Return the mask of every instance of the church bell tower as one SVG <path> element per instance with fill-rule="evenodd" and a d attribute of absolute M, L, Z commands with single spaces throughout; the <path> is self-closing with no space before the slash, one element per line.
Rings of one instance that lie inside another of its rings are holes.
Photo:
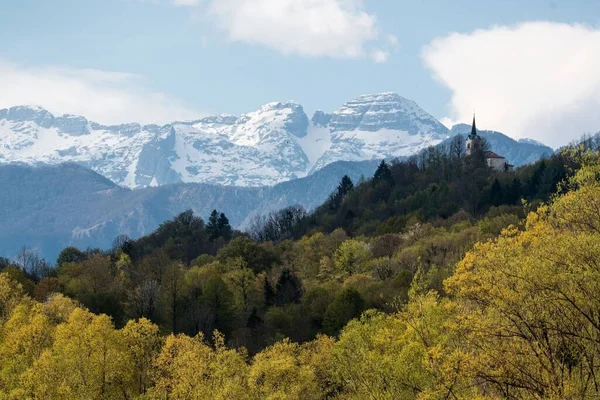
<path fill-rule="evenodd" d="M 477 144 L 476 142 L 480 141 L 482 139 L 478 136 L 477 131 L 475 118 L 475 114 L 474 113 L 471 132 L 468 136 L 467 138 L 466 145 L 466 155 L 469 156 L 471 155 L 474 148 Z"/>

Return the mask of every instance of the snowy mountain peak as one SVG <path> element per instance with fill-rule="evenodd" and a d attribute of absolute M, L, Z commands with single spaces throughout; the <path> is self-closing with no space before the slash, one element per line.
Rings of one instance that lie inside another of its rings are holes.
<path fill-rule="evenodd" d="M 220 114 L 222 115 L 209 116 L 193 122 L 197 124 L 200 123 L 208 124 L 227 125 L 231 125 L 235 124 L 239 117 L 234 115 L 226 114 Z"/>
<path fill-rule="evenodd" d="M 84 117 L 66 114 L 59 117 L 56 117 L 46 109 L 38 106 L 17 106 L 7 109 L 0 110 L 0 119 L 21 123 L 34 122 L 38 127 L 49 128 L 55 127 L 63 133 L 71 135 L 83 135 L 88 134 L 91 130 L 88 120 Z"/>
<path fill-rule="evenodd" d="M 333 131 L 349 131 L 353 130 L 376 131 L 383 129 L 401 130 L 413 135 L 421 133 L 433 133 L 444 135 L 448 133 L 448 129 L 433 117 L 423 110 L 414 102 L 404 98 L 393 92 L 385 92 L 385 93 L 361 95 L 350 101 L 334 112 L 330 124 Z"/>
<path fill-rule="evenodd" d="M 47 128 L 53 125 L 54 117 L 50 112 L 38 106 L 21 106 L 15 106 L 8 109 L 4 109 L 0 110 L 0 119 L 4 119 L 17 122 L 34 122 L 38 125 Z"/>
<path fill-rule="evenodd" d="M 133 188 L 162 185 L 181 182 L 193 182 L 235 186 L 270 186 L 309 174 L 337 161 L 361 161 L 408 156 L 449 137 L 448 129 L 412 101 L 391 92 L 358 96 L 332 113 L 317 110 L 310 121 L 301 105 L 293 101 L 267 103 L 254 112 L 238 116 L 224 114 L 205 117 L 192 121 L 177 121 L 167 125 L 142 125 L 135 123 L 108 125 L 88 121 L 85 117 L 70 115 L 55 116 L 41 107 L 19 106 L 0 110 L 0 164 L 18 163 L 34 165 L 72 162 L 87 167 L 121 185 Z"/>
<path fill-rule="evenodd" d="M 280 136 L 282 132 L 287 132 L 299 138 L 306 136 L 309 123 L 308 119 L 301 105 L 293 101 L 286 102 L 275 102 L 264 105 L 254 112 L 243 115 L 237 120 L 234 129 L 230 136 L 231 140 L 239 145 L 251 146 L 255 146 L 262 142 L 271 138 L 275 135 Z"/>

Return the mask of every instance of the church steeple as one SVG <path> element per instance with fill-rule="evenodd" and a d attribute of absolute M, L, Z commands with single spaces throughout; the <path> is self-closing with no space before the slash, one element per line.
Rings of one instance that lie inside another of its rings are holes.
<path fill-rule="evenodd" d="M 476 125 L 475 114 L 474 112 L 471 133 L 468 135 L 466 143 L 466 155 L 469 156 L 471 155 L 474 147 L 475 146 L 479 143 L 481 139 L 478 135 Z"/>
<path fill-rule="evenodd" d="M 473 119 L 473 120 L 471 132 L 470 136 L 473 138 L 477 136 L 477 132 L 476 123 L 475 114 L 474 112 Z"/>

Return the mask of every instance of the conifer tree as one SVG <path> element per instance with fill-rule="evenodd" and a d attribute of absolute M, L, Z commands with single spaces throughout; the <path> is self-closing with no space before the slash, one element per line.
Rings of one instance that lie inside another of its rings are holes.
<path fill-rule="evenodd" d="M 206 227 L 206 231 L 207 231 L 211 239 L 216 239 L 219 235 L 219 214 L 217 210 L 216 209 L 211 212 L 211 213 L 209 217 L 208 223 Z"/>
<path fill-rule="evenodd" d="M 264 297 L 265 307 L 269 307 L 273 305 L 275 301 L 275 292 L 273 288 L 266 275 L 264 277 L 263 291 L 264 289 Z"/>
<path fill-rule="evenodd" d="M 374 182 L 377 183 L 383 181 L 384 181 L 390 184 L 393 184 L 394 179 L 392 174 L 387 163 L 383 160 L 382 160 L 377 169 L 374 175 Z"/>
<path fill-rule="evenodd" d="M 337 191 L 338 196 L 344 197 L 345 196 L 353 189 L 354 185 L 351 179 L 348 175 L 344 175 L 338 186 Z"/>
<path fill-rule="evenodd" d="M 292 303 L 299 303 L 304 292 L 302 284 L 297 276 L 290 270 L 286 268 L 281 273 L 276 284 L 276 304 L 279 306 Z"/>
<path fill-rule="evenodd" d="M 228 240 L 231 238 L 232 233 L 232 229 L 230 223 L 228 219 L 225 215 L 224 213 L 220 213 L 217 223 L 218 236 L 222 237 Z"/>

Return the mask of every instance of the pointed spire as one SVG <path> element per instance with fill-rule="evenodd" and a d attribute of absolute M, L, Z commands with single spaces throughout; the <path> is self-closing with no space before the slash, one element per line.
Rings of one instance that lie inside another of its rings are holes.
<path fill-rule="evenodd" d="M 471 134 L 473 136 L 477 136 L 477 130 L 476 125 L 475 114 L 474 112 L 473 119 Z"/>

